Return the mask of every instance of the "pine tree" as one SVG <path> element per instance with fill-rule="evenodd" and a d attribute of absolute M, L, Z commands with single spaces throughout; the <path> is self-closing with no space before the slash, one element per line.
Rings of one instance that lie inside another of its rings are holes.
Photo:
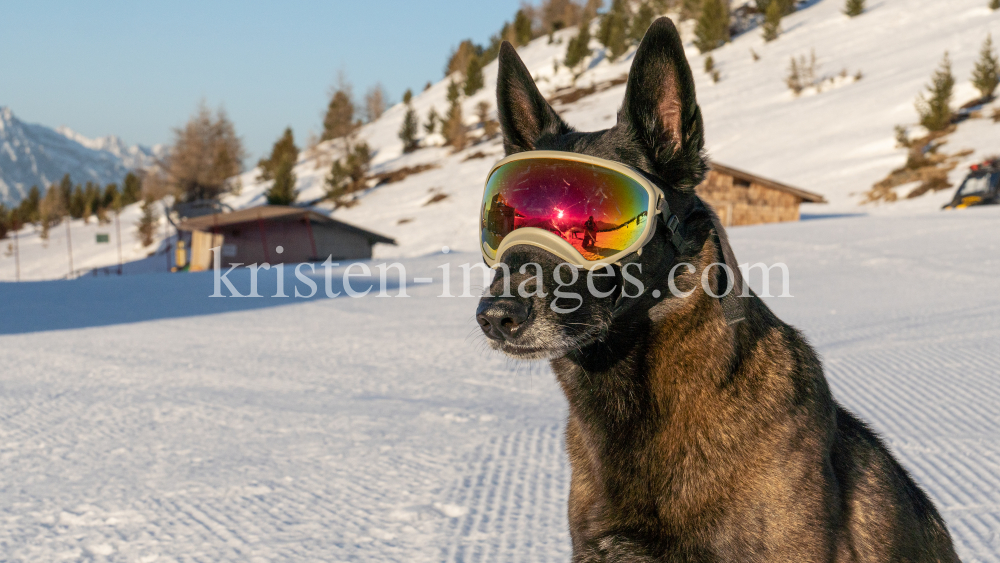
<path fill-rule="evenodd" d="M 655 16 L 654 9 L 649 2 L 643 2 L 639 7 L 629 26 L 629 37 L 635 43 L 639 43 L 645 34 L 646 31 L 652 23 Z"/>
<path fill-rule="evenodd" d="M 11 230 L 10 219 L 13 212 L 12 210 L 8 210 L 6 206 L 2 203 L 0 203 L 0 240 L 5 239 L 9 230 Z"/>
<path fill-rule="evenodd" d="M 860 15 L 864 12 L 865 8 L 865 0 L 846 0 L 845 9 L 844 13 L 850 17 L 854 17 Z"/>
<path fill-rule="evenodd" d="M 355 108 L 351 95 L 350 86 L 342 76 L 339 80 L 340 84 L 331 97 L 324 120 L 324 130 L 320 140 L 326 140 L 344 138 L 355 130 L 354 116 Z"/>
<path fill-rule="evenodd" d="M 951 70 L 951 62 L 946 51 L 940 67 L 933 75 L 931 84 L 927 86 L 927 97 L 921 94 L 916 103 L 916 108 L 920 117 L 920 123 L 930 131 L 939 131 L 949 127 L 952 115 L 950 107 L 953 93 L 954 80 Z"/>
<path fill-rule="evenodd" d="M 274 172 L 273 171 L 274 181 L 271 187 L 266 193 L 267 203 L 270 205 L 290 205 L 294 203 L 297 197 L 295 186 L 297 179 L 293 170 L 294 166 L 294 161 L 287 159 L 281 160 Z"/>
<path fill-rule="evenodd" d="M 478 56 L 472 56 L 469 61 L 466 70 L 466 77 L 464 85 L 464 92 L 467 96 L 471 96 L 482 88 L 484 84 L 484 79 L 482 70 L 483 66 L 482 59 Z"/>
<path fill-rule="evenodd" d="M 729 18 L 727 6 L 723 4 L 723 0 L 704 0 L 701 13 L 698 20 L 695 31 L 695 44 L 702 53 L 709 52 L 720 46 L 729 40 Z"/>
<path fill-rule="evenodd" d="M 137 202 L 141 198 L 142 188 L 142 181 L 136 174 L 129 172 L 125 177 L 123 181 L 122 200 L 123 207 Z"/>
<path fill-rule="evenodd" d="M 404 94 L 403 101 L 407 109 L 401 126 L 398 135 L 403 142 L 404 147 L 402 152 L 407 153 L 412 152 L 418 148 L 418 141 L 417 137 L 419 127 L 415 110 L 411 107 L 412 94 L 409 88 Z"/>
<path fill-rule="evenodd" d="M 680 13 L 680 18 L 683 20 L 693 19 L 698 17 L 701 13 L 703 0 L 681 0 Z"/>
<path fill-rule="evenodd" d="M 471 39 L 466 39 L 461 42 L 457 48 L 453 50 L 449 57 L 445 68 L 445 72 L 444 76 L 447 77 L 457 72 L 465 73 L 471 60 L 480 55 L 483 51 L 482 47 L 477 45 Z"/>
<path fill-rule="evenodd" d="M 765 14 L 765 19 L 762 26 L 764 42 L 768 42 L 776 40 L 781 32 L 780 24 L 782 17 L 780 5 L 777 1 L 773 0 L 768 4 Z"/>
<path fill-rule="evenodd" d="M 480 125 L 483 129 L 484 138 L 487 139 L 493 138 L 499 131 L 499 123 L 495 120 L 489 119 L 489 112 L 491 108 L 490 103 L 484 100 L 478 103 L 476 107 L 476 113 Z"/>
<path fill-rule="evenodd" d="M 84 188 L 78 184 L 74 188 L 71 196 L 69 199 L 68 211 L 70 216 L 74 219 L 78 219 L 82 218 L 85 210 L 86 200 Z"/>
<path fill-rule="evenodd" d="M 997 73 L 1000 72 L 997 55 L 994 51 L 992 41 L 991 35 L 988 35 L 983 45 L 980 53 L 980 57 L 975 66 L 972 77 L 972 83 L 980 93 L 983 100 L 991 99 L 1000 81 Z"/>
<path fill-rule="evenodd" d="M 40 239 L 44 240 L 48 240 L 49 232 L 50 228 L 60 223 L 62 219 L 66 214 L 67 202 L 64 196 L 65 192 L 65 186 L 53 184 L 47 191 L 44 197 L 39 204 L 39 221 L 41 225 Z"/>
<path fill-rule="evenodd" d="M 37 223 L 40 221 L 39 210 L 42 197 L 40 188 L 34 184 L 30 189 L 27 196 L 21 202 L 18 207 L 19 213 L 19 217 L 26 222 Z"/>
<path fill-rule="evenodd" d="M 141 214 L 139 221 L 136 223 L 137 231 L 137 238 L 144 248 L 151 245 L 154 240 L 154 236 L 159 219 L 159 215 L 154 202 L 151 198 L 145 198 L 140 208 Z"/>
<path fill-rule="evenodd" d="M 568 44 L 564 64 L 572 70 L 585 60 L 592 53 L 589 46 L 590 38 L 590 19 L 580 23 L 579 31 L 575 37 L 571 38 Z"/>
<path fill-rule="evenodd" d="M 453 80 L 449 85 L 447 94 L 447 98 L 450 104 L 449 110 L 442 128 L 442 133 L 446 139 L 446 143 L 458 151 L 464 148 L 466 144 L 466 140 L 464 120 L 460 99 L 461 94 L 458 86 Z"/>
<path fill-rule="evenodd" d="M 758 12 L 766 14 L 767 10 L 772 3 L 777 3 L 779 7 L 781 16 L 783 17 L 795 11 L 795 4 L 797 0 L 756 0 L 756 5 Z"/>
<path fill-rule="evenodd" d="M 437 130 L 440 119 L 433 106 L 428 110 L 427 120 L 424 126 L 425 131 L 429 134 L 433 134 Z"/>
<path fill-rule="evenodd" d="M 348 148 L 347 153 L 344 159 L 335 161 L 331 167 L 331 173 L 326 177 L 327 191 L 327 197 L 331 200 L 337 202 L 342 196 L 364 188 L 366 183 L 371 160 L 371 152 L 369 147 L 365 142 L 361 142 L 356 145 Z"/>
<path fill-rule="evenodd" d="M 524 8 L 517 10 L 512 28 L 513 35 L 515 40 L 515 45 L 520 46 L 525 45 L 531 41 L 533 37 L 532 23 L 532 19 L 526 12 Z"/>
<path fill-rule="evenodd" d="M 613 0 L 611 7 L 608 12 L 603 15 L 601 19 L 597 38 L 609 51 L 609 59 L 613 60 L 624 54 L 627 48 L 629 12 L 624 0 Z"/>
<path fill-rule="evenodd" d="M 117 184 L 109 183 L 105 188 L 98 207 L 110 208 L 115 199 L 120 197 L 120 193 Z"/>
<path fill-rule="evenodd" d="M 287 127 L 283 134 L 274 144 L 269 158 L 260 160 L 258 164 L 261 170 L 257 180 L 262 181 L 267 181 L 275 179 L 277 171 L 280 168 L 288 161 L 293 167 L 298 158 L 299 153 L 299 149 L 295 144 L 292 128 Z"/>

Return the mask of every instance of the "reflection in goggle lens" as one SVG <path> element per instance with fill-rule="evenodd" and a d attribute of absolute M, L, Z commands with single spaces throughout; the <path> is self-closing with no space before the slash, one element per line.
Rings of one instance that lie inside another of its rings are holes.
<path fill-rule="evenodd" d="M 604 259 L 624 250 L 642 237 L 649 207 L 649 194 L 643 186 L 633 179 L 616 171 L 593 164 L 568 160 L 539 158 L 512 161 L 496 169 L 488 180 L 481 215 L 482 243 L 493 259 L 503 239 L 514 230 L 527 227 L 539 228 L 553 233 L 569 243 L 589 261 Z"/>

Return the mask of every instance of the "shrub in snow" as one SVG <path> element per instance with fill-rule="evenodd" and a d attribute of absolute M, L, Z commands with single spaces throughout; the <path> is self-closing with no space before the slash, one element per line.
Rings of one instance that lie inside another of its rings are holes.
<path fill-rule="evenodd" d="M 850 17 L 854 17 L 860 15 L 864 12 L 865 8 L 865 0 L 846 0 L 845 9 L 844 13 Z"/>
<path fill-rule="evenodd" d="M 997 54 L 994 52 L 991 35 L 988 35 L 983 45 L 980 53 L 980 57 L 975 66 L 972 77 L 972 83 L 979 91 L 983 100 L 991 98 L 1000 80 L 998 76 L 998 61 Z"/>
<path fill-rule="evenodd" d="M 793 92 L 797 97 L 807 87 L 816 85 L 817 67 L 815 51 L 812 51 L 808 60 L 804 55 L 797 58 L 792 56 L 790 64 L 789 72 L 785 80 L 786 84 Z"/>
<path fill-rule="evenodd" d="M 995 10 L 1000 9 L 1000 0 L 991 0 L 989 4 L 989 7 L 993 10 Z"/>
<path fill-rule="evenodd" d="M 954 83 L 949 56 L 946 51 L 940 67 L 933 75 L 931 84 L 927 86 L 927 96 L 920 95 L 916 103 L 916 108 L 920 118 L 920 123 L 930 131 L 939 131 L 947 128 L 951 121 L 952 113 L 950 106 L 953 93 Z"/>
<path fill-rule="evenodd" d="M 720 46 L 729 40 L 729 24 L 728 3 L 723 0 L 704 0 L 695 30 L 695 44 L 701 53 L 709 52 Z"/>

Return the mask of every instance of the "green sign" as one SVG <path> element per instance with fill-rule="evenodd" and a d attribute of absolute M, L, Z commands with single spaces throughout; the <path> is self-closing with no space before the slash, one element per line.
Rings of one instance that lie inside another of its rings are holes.
<path fill-rule="evenodd" d="M 100 244 L 103 243 L 109 243 L 110 239 L 109 234 L 102 234 L 98 233 L 97 235 L 96 233 L 96 243 Z"/>

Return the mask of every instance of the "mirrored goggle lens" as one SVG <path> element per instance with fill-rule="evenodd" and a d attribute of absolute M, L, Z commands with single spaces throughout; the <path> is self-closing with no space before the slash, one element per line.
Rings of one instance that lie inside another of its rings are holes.
<path fill-rule="evenodd" d="M 623 251 L 642 238 L 648 220 L 649 194 L 643 186 L 627 175 L 593 164 L 557 159 L 539 158 L 512 161 L 496 169 L 488 180 L 481 215 L 481 237 L 484 249 L 492 260 L 504 238 L 517 229 L 532 227 L 549 231 L 569 243 L 589 261 L 605 259 Z"/>

